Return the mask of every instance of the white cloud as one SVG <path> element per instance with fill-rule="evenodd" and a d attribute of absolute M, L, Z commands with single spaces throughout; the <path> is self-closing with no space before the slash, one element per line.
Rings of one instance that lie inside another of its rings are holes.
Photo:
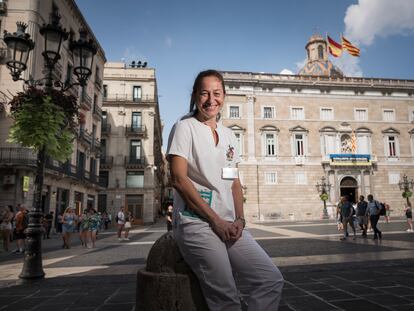
<path fill-rule="evenodd" d="M 280 73 L 280 74 L 287 75 L 294 75 L 294 74 L 291 70 L 284 68 L 286 69 L 283 69 Z"/>
<path fill-rule="evenodd" d="M 376 36 L 385 37 L 390 35 L 414 33 L 414 1 L 410 0 L 359 0 L 358 4 L 355 4 L 348 7 L 344 20 L 345 24 L 345 36 L 357 44 L 372 45 Z"/>
<path fill-rule="evenodd" d="M 350 77 L 362 77 L 363 73 L 361 68 L 359 64 L 359 58 L 348 55 L 345 51 L 340 58 L 334 59 L 333 58 L 332 63 L 336 66 L 342 71 L 345 76 Z"/>
<path fill-rule="evenodd" d="M 165 45 L 169 48 L 171 48 L 173 43 L 173 41 L 171 37 L 166 37 L 165 41 Z"/>

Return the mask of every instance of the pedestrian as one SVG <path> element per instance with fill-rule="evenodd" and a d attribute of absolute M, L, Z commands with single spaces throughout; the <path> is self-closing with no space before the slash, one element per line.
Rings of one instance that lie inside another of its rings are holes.
<path fill-rule="evenodd" d="M 367 227 L 368 223 L 367 208 L 367 201 L 366 203 L 365 198 L 362 194 L 359 198 L 359 202 L 358 202 L 356 211 L 356 215 L 358 219 L 358 224 L 360 225 L 362 232 L 363 230 L 362 235 L 363 237 L 367 237 Z"/>
<path fill-rule="evenodd" d="M 9 251 L 10 241 L 10 237 L 12 233 L 12 224 L 13 214 L 9 208 L 10 207 L 6 206 L 0 208 L 0 230 L 2 237 L 3 243 L 3 247 L 4 251 L 8 252 Z"/>
<path fill-rule="evenodd" d="M 96 239 L 98 230 L 101 223 L 101 219 L 99 214 L 97 213 L 95 209 L 91 208 L 89 209 L 88 218 L 88 237 L 92 245 L 88 245 L 88 248 L 95 248 Z"/>
<path fill-rule="evenodd" d="M 56 233 L 62 233 L 63 216 L 64 211 L 60 211 L 58 216 L 57 216 Z"/>
<path fill-rule="evenodd" d="M 50 239 L 50 233 L 52 226 L 54 217 L 54 213 L 53 211 L 49 211 L 45 216 L 46 224 L 47 225 L 46 230 L 46 238 L 49 239 Z"/>
<path fill-rule="evenodd" d="M 173 214 L 172 216 L 173 211 L 173 207 L 170 203 L 169 206 L 167 208 L 166 219 L 167 227 L 167 231 L 171 231 L 172 229 L 172 220 Z"/>
<path fill-rule="evenodd" d="M 391 221 L 390 215 L 391 213 L 391 209 L 389 204 L 385 202 L 383 202 L 385 208 L 385 212 L 384 219 L 385 217 L 385 222 L 388 223 Z"/>
<path fill-rule="evenodd" d="M 356 232 L 354 224 L 353 217 L 355 213 L 355 211 L 352 205 L 349 201 L 349 197 L 346 195 L 342 197 L 342 203 L 340 207 L 340 212 L 342 217 L 342 221 L 344 233 L 343 237 L 339 239 L 342 240 L 346 240 L 349 234 L 348 233 L 348 224 L 349 224 L 353 231 L 354 235 L 353 239 L 355 240 L 356 238 Z"/>
<path fill-rule="evenodd" d="M 374 240 L 379 239 L 377 238 L 382 239 L 382 233 L 377 227 L 378 221 L 380 217 L 379 211 L 380 213 L 381 206 L 379 202 L 375 200 L 372 194 L 369 194 L 368 197 L 368 208 L 367 206 L 368 213 L 372 228 L 374 232 Z"/>
<path fill-rule="evenodd" d="M 124 240 L 130 240 L 128 236 L 129 236 L 129 232 L 132 227 L 132 223 L 133 219 L 132 214 L 129 210 L 128 212 L 127 210 L 125 218 L 125 223 L 124 227 L 125 229 L 124 236 Z"/>
<path fill-rule="evenodd" d="M 70 249 L 70 241 L 72 233 L 75 232 L 76 226 L 76 216 L 72 207 L 68 207 L 65 211 L 62 218 L 63 218 L 62 223 L 62 235 L 63 243 L 62 248 Z"/>
<path fill-rule="evenodd" d="M 104 213 L 103 211 L 102 217 L 104 226 L 104 230 L 108 230 L 109 222 L 110 222 L 109 217 L 106 211 Z"/>
<path fill-rule="evenodd" d="M 218 122 L 224 102 L 225 93 L 224 80 L 220 73 L 214 70 L 200 72 L 195 81 L 191 97 L 190 112 L 174 125 L 169 137 L 167 154 L 174 188 L 173 236 L 185 260 L 197 276 L 207 303 L 210 310 L 242 310 L 238 291 L 247 296 L 248 310 L 277 310 L 281 296 L 284 281 L 280 272 L 269 257 L 253 238 L 248 230 L 244 230 L 245 225 L 242 188 L 238 177 L 237 164 L 240 160 L 236 148 L 237 142 L 231 130 Z M 237 288 L 235 278 L 241 283 L 244 287 Z"/>
<path fill-rule="evenodd" d="M 81 244 L 83 247 L 87 247 L 88 238 L 89 224 L 89 217 L 87 209 L 86 211 L 85 209 L 78 219 L 79 225 L 79 236 L 81 243 Z"/>
<path fill-rule="evenodd" d="M 19 204 L 18 207 L 18 211 L 15 216 L 15 237 L 17 248 L 13 253 L 24 253 L 25 249 L 25 243 L 26 235 L 25 231 L 28 226 L 28 215 L 27 210 L 24 205 Z"/>
<path fill-rule="evenodd" d="M 119 212 L 118 212 L 116 217 L 117 227 L 117 232 L 118 240 L 120 241 L 124 240 L 122 238 L 122 231 L 124 230 L 125 222 L 125 218 L 124 207 L 121 207 Z"/>
<path fill-rule="evenodd" d="M 405 215 L 407 219 L 408 229 L 405 231 L 409 232 L 413 232 L 413 228 L 412 213 L 412 207 L 410 202 L 408 202 L 404 204 L 404 207 Z"/>

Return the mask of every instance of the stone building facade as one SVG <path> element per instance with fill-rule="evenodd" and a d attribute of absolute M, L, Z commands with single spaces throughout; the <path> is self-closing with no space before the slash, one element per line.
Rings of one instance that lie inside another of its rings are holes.
<path fill-rule="evenodd" d="M 97 208 L 97 195 L 99 187 L 99 180 L 98 176 L 101 120 L 103 67 L 106 60 L 103 51 L 74 0 L 53 1 L 49 0 L 36 1 L 28 0 L 15 0 L 0 2 L 0 31 L 15 32 L 17 20 L 28 24 L 27 31 L 35 43 L 35 47 L 30 56 L 27 70 L 21 75 L 25 80 L 31 76 L 35 79 L 43 78 L 45 74 L 42 53 L 44 47 L 43 38 L 38 31 L 42 24 L 49 22 L 49 14 L 54 10 L 58 12 L 61 17 L 60 22 L 74 40 L 79 38 L 79 28 L 86 29 L 88 38 L 92 39 L 99 50 L 94 58 L 92 73 L 85 88 L 77 87 L 71 88 L 68 92 L 78 97 L 80 108 L 80 117 L 78 133 L 77 137 L 73 144 L 74 151 L 70 160 L 64 164 L 52 159 L 47 160 L 43 192 L 43 208 L 45 212 L 56 211 L 55 216 L 69 206 L 75 207 L 77 213 L 88 207 Z M 12 205 L 23 204 L 27 207 L 31 207 L 33 202 L 33 186 L 35 174 L 36 156 L 31 150 L 8 142 L 9 129 L 13 122 L 10 117 L 8 103 L 14 94 L 23 90 L 24 85 L 22 81 L 14 82 L 5 64 L 8 55 L 4 42 L 0 38 L 0 205 Z M 56 65 L 53 74 L 54 78 L 63 81 L 76 81 L 73 71 L 74 62 L 69 49 L 69 39 L 63 43 L 61 51 L 61 58 Z"/>
<path fill-rule="evenodd" d="M 134 62 L 127 66 L 126 64 L 109 62 L 105 64 L 104 75 L 104 94 L 101 151 L 102 149 L 100 170 L 101 184 L 105 189 L 99 193 L 99 206 L 113 215 L 121 207 L 125 207 L 132 213 L 136 224 L 149 223 L 154 221 L 160 211 L 163 199 L 165 167 L 161 150 L 162 142 L 162 125 L 160 117 L 155 69 L 147 67 L 145 63 Z"/>
<path fill-rule="evenodd" d="M 342 195 L 349 195 L 353 201 L 360 195 L 372 194 L 379 200 L 389 203 L 395 215 L 402 215 L 403 200 L 398 184 L 404 174 L 414 178 L 414 80 L 345 77 L 328 59 L 325 40 L 320 36 L 312 36 L 306 47 L 308 54 L 308 62 L 298 75 L 289 75 L 223 71 L 227 94 L 222 116 L 222 123 L 232 129 L 238 140 L 238 148 L 242 156 L 240 174 L 244 188 L 246 218 L 253 220 L 290 219 L 317 219 L 322 217 L 323 203 L 315 186 L 324 176 L 331 185 L 328 202 L 328 215 L 333 218 L 334 206 Z"/>

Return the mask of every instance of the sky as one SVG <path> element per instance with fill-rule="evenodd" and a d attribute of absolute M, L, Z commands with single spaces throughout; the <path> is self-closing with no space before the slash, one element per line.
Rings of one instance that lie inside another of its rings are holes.
<path fill-rule="evenodd" d="M 237 71 L 279 73 L 283 70 L 288 70 L 296 74 L 303 65 L 306 58 L 305 46 L 310 36 L 315 33 L 329 36 L 339 42 L 341 34 L 361 49 L 360 57 L 352 57 L 346 53 L 339 59 L 329 58 L 348 76 L 405 79 L 414 79 L 414 0 L 255 0 L 112 0 L 75 0 L 103 49 L 108 61 L 123 61 L 128 65 L 134 60 L 148 61 L 148 67 L 155 68 L 158 88 L 161 119 L 165 125 L 163 135 L 165 147 L 169 131 L 176 120 L 188 111 L 191 89 L 195 77 L 201 70 L 210 69 Z"/>

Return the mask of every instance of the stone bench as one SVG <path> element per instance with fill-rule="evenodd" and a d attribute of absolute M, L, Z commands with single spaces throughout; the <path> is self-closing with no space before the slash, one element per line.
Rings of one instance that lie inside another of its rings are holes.
<path fill-rule="evenodd" d="M 208 309 L 198 281 L 195 275 L 184 260 L 171 233 L 169 231 L 159 238 L 150 250 L 147 260 L 146 268 L 139 270 L 137 274 L 136 303 L 136 310 L 143 311 L 208 311 Z"/>

